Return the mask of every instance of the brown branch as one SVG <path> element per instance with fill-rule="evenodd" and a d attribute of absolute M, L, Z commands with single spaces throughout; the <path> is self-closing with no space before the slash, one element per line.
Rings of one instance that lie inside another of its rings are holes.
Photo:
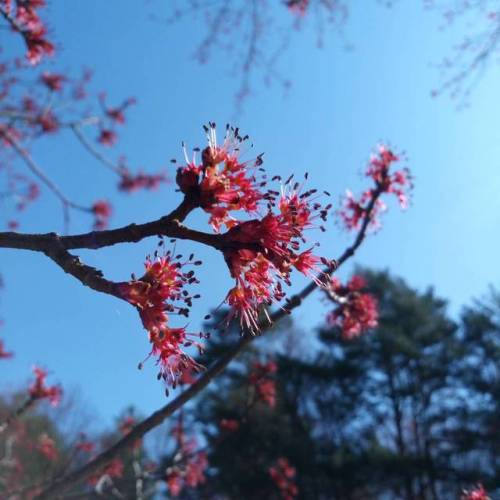
<path fill-rule="evenodd" d="M 39 500 L 53 500 L 72 485 L 81 481 L 90 475 L 100 470 L 116 456 L 161 423 L 207 387 L 246 346 L 257 337 L 246 334 L 220 358 L 201 376 L 188 388 L 172 401 L 158 410 L 134 427 L 130 433 L 82 467 L 47 486 L 35 499 Z M 326 268 L 323 274 L 330 275 L 340 266 L 354 255 L 365 238 L 375 204 L 382 192 L 381 186 L 373 191 L 373 197 L 365 209 L 363 222 L 352 245 L 347 248 L 336 261 Z M 288 300 L 287 309 L 276 310 L 270 317 L 272 323 L 278 322 L 301 304 L 318 286 L 315 282 L 312 282 Z M 261 330 L 264 331 L 270 328 L 270 324 L 261 324 Z"/>

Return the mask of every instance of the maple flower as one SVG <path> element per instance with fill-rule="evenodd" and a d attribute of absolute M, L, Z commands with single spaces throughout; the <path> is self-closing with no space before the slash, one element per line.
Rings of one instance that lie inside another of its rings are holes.
<path fill-rule="evenodd" d="M 99 136 L 97 137 L 97 141 L 103 145 L 110 147 L 114 145 L 117 139 L 117 135 L 113 130 L 107 129 L 101 129 Z"/>
<path fill-rule="evenodd" d="M 183 272 L 181 267 L 188 264 L 199 264 L 191 261 L 193 257 L 183 264 L 179 260 L 181 256 L 173 257 L 170 251 L 163 256 L 158 256 L 153 260 L 148 258 L 145 263 L 146 273 L 139 279 L 134 279 L 130 282 L 118 284 L 118 289 L 122 298 L 136 307 L 138 311 L 144 327 L 148 331 L 151 348 L 150 356 L 155 356 L 160 367 L 159 378 L 163 378 L 168 383 L 175 386 L 185 371 L 198 372 L 203 368 L 183 351 L 183 347 L 196 346 L 200 351 L 203 347 L 195 338 L 203 336 L 190 333 L 183 327 L 173 328 L 169 326 L 169 313 L 176 312 L 187 317 L 194 298 L 183 288 L 187 285 L 197 282 L 193 271 Z M 182 302 L 184 306 L 174 306 L 175 302 Z"/>
<path fill-rule="evenodd" d="M 41 82 L 51 91 L 58 91 L 62 90 L 62 85 L 66 78 L 64 75 L 55 73 L 43 72 L 40 78 Z"/>
<path fill-rule="evenodd" d="M 46 5 L 44 0 L 24 0 L 22 1 L 16 1 L 16 10 L 14 14 L 11 2 L 5 2 L 5 6 L 3 7 L 8 15 L 15 30 L 19 32 L 23 37 L 27 47 L 27 51 L 26 56 L 29 62 L 34 65 L 38 63 L 44 55 L 53 55 L 54 51 L 54 45 L 46 39 L 47 29 L 43 24 L 36 10 Z"/>
<path fill-rule="evenodd" d="M 229 432 L 233 432 L 239 429 L 240 425 L 239 421 L 235 419 L 228 419 L 222 418 L 219 423 L 219 427 L 221 430 Z"/>
<path fill-rule="evenodd" d="M 252 161 L 242 162 L 238 158 L 242 147 L 249 136 L 241 137 L 238 128 L 226 127 L 226 135 L 222 145 L 218 145 L 215 132 L 215 124 L 211 123 L 205 129 L 207 133 L 209 145 L 201 152 L 201 164 L 197 165 L 195 157 L 190 161 L 185 150 L 187 165 L 178 169 L 176 180 L 178 185 L 182 192 L 191 194 L 196 197 L 201 208 L 210 214 L 210 223 L 217 232 L 224 225 L 229 228 L 235 224 L 234 218 L 229 214 L 233 211 L 241 211 L 252 214 L 257 212 L 258 204 L 265 196 L 260 189 L 266 184 L 264 179 L 257 179 L 256 172 L 262 163 L 261 155 Z"/>
<path fill-rule="evenodd" d="M 380 145 L 376 154 L 371 155 L 364 175 L 374 182 L 374 187 L 364 191 L 358 200 L 348 189 L 342 203 L 342 208 L 337 212 L 343 226 L 349 230 L 359 230 L 368 213 L 369 208 L 374 197 L 377 197 L 373 206 L 370 213 L 369 228 L 373 230 L 380 227 L 378 216 L 386 209 L 386 205 L 378 196 L 384 193 L 395 194 L 402 209 L 407 208 L 408 204 L 408 192 L 412 187 L 411 176 L 407 168 L 392 171 L 392 165 L 401 159 L 387 146 Z"/>
<path fill-rule="evenodd" d="M 222 145 L 218 145 L 215 130 L 215 124 L 211 123 L 205 128 L 208 138 L 208 146 L 201 153 L 201 162 L 197 163 L 195 154 L 190 162 L 185 151 L 186 165 L 177 170 L 176 181 L 181 191 L 194 203 L 210 214 L 210 224 L 217 233 L 224 226 L 229 229 L 224 235 L 224 256 L 235 285 L 228 293 L 224 301 L 232 307 L 227 322 L 234 317 L 239 317 L 241 326 L 254 333 L 259 330 L 259 315 L 261 311 L 265 314 L 265 307 L 282 300 L 285 296 L 282 284 L 291 285 L 290 274 L 295 269 L 311 278 L 319 285 L 323 285 L 319 261 L 328 266 L 329 262 L 313 255 L 312 248 L 305 250 L 300 247 L 305 241 L 304 231 L 317 227 L 324 229 L 319 221 L 325 221 L 332 204 L 323 207 L 318 201 L 317 189 L 304 190 L 302 183 L 293 181 L 293 175 L 283 184 L 279 176 L 273 177 L 271 181 L 280 181 L 280 191 L 269 189 L 261 154 L 254 161 L 240 161 L 241 149 L 249 136 L 241 137 L 237 128 L 226 126 L 226 135 Z M 248 220 L 240 220 L 236 218 L 246 214 L 254 218 Z"/>
<path fill-rule="evenodd" d="M 461 495 L 461 500 L 491 500 L 482 484 L 478 484 L 476 488 L 470 491 L 464 490 L 462 496 Z"/>
<path fill-rule="evenodd" d="M 35 118 L 34 123 L 39 126 L 43 133 L 53 133 L 58 131 L 60 126 L 59 121 L 56 115 L 51 111 L 49 110 L 44 112 Z"/>
<path fill-rule="evenodd" d="M 366 286 L 366 282 L 361 276 L 355 275 L 351 279 L 346 285 L 342 285 L 340 281 L 336 278 L 332 278 L 328 287 L 327 292 L 329 296 L 338 306 L 328 315 L 327 321 L 331 324 L 340 327 L 343 338 L 348 340 L 358 336 L 368 330 L 377 326 L 378 314 L 377 301 L 371 294 L 361 292 Z"/>
<path fill-rule="evenodd" d="M 105 104 L 106 96 L 105 92 L 99 95 L 99 100 L 106 116 L 112 121 L 119 124 L 125 124 L 125 116 L 124 111 L 130 106 L 137 103 L 135 98 L 129 98 L 123 101 L 121 105 L 114 107 L 110 107 Z"/>
<path fill-rule="evenodd" d="M 58 386 L 46 386 L 45 380 L 47 376 L 47 372 L 42 369 L 38 367 L 34 367 L 33 369 L 35 376 L 35 380 L 29 388 L 29 393 L 31 398 L 35 400 L 42 399 L 48 399 L 53 406 L 57 406 L 61 398 L 62 394 L 62 389 Z"/>
<path fill-rule="evenodd" d="M 266 363 L 256 362 L 253 366 L 249 378 L 249 382 L 254 388 L 258 399 L 264 402 L 271 407 L 274 407 L 276 403 L 276 383 L 273 377 L 277 370 L 277 364 L 273 361 L 269 361 Z"/>
<path fill-rule="evenodd" d="M 13 353 L 5 350 L 4 342 L 0 339 L 0 359 L 8 359 L 13 357 Z"/>
<path fill-rule="evenodd" d="M 81 433 L 83 434 L 80 434 L 80 441 L 75 445 L 75 449 L 82 452 L 87 453 L 91 453 L 94 451 L 95 447 L 94 443 L 91 442 L 87 440 L 85 434 Z"/>
<path fill-rule="evenodd" d="M 296 471 L 294 467 L 290 465 L 290 464 L 286 458 L 282 457 L 277 460 L 275 465 L 269 467 L 269 473 L 272 479 L 280 491 L 281 495 L 284 500 L 292 500 L 298 496 L 298 489 L 294 481 Z"/>
<path fill-rule="evenodd" d="M 48 460 L 53 461 L 57 459 L 58 455 L 58 451 L 56 447 L 55 441 L 51 438 L 44 432 L 38 439 L 37 450 L 47 458 Z"/>
<path fill-rule="evenodd" d="M 95 474 L 89 477 L 88 482 L 92 485 L 96 485 L 99 481 L 101 477 L 106 476 L 110 478 L 118 478 L 122 477 L 124 469 L 124 465 L 121 459 L 116 458 L 111 461 L 99 471 Z"/>
<path fill-rule="evenodd" d="M 109 219 L 112 213 L 112 208 L 109 202 L 105 200 L 99 200 L 94 203 L 91 210 L 94 215 L 95 219 L 93 226 L 95 230 L 103 230 L 107 228 Z"/>
<path fill-rule="evenodd" d="M 174 458 L 174 462 L 172 466 L 168 467 L 165 473 L 165 479 L 171 496 L 177 497 L 186 486 L 195 488 L 206 481 L 205 472 L 208 466 L 207 454 L 203 451 L 196 451 L 197 443 L 196 438 L 186 439 L 184 428 L 181 421 L 172 429 L 172 434 L 178 443 L 178 450 Z"/>

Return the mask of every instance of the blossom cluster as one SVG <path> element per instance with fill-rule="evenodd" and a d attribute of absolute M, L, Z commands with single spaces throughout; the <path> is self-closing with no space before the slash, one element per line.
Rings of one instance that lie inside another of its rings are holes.
<path fill-rule="evenodd" d="M 298 489 L 294 480 L 296 473 L 295 467 L 291 466 L 287 459 L 282 457 L 275 462 L 277 463 L 269 468 L 269 475 L 280 491 L 283 500 L 292 500 L 298 496 Z"/>
<path fill-rule="evenodd" d="M 39 438 L 37 445 L 37 449 L 47 460 L 51 461 L 55 461 L 58 457 L 58 452 L 55 441 L 46 433 L 42 433 Z"/>
<path fill-rule="evenodd" d="M 195 438 L 187 438 L 181 421 L 179 425 L 175 426 L 172 433 L 177 442 L 178 448 L 174 458 L 173 464 L 166 469 L 165 476 L 166 482 L 171 496 L 175 497 L 179 495 L 185 487 L 195 488 L 202 484 L 206 481 L 205 472 L 208 466 L 207 455 L 205 451 L 197 450 L 197 442 Z"/>
<path fill-rule="evenodd" d="M 202 152 L 200 165 L 194 159 L 177 171 L 177 183 L 181 191 L 200 207 L 210 214 L 210 223 L 217 232 L 224 225 L 229 229 L 224 235 L 224 256 L 235 285 L 227 294 L 226 301 L 232 308 L 231 316 L 238 316 L 243 327 L 255 333 L 259 330 L 259 311 L 272 303 L 281 301 L 285 296 L 283 284 L 290 285 L 290 275 L 293 269 L 311 277 L 319 284 L 320 264 L 329 262 L 312 254 L 312 247 L 301 250 L 301 245 L 305 240 L 304 231 L 314 227 L 322 227 L 318 220 L 325 221 L 332 204 L 324 206 L 318 202 L 317 189 L 303 190 L 304 186 L 290 178 L 281 185 L 280 192 L 267 188 L 267 178 L 262 167 L 262 155 L 252 162 L 241 162 L 239 156 L 242 146 L 247 138 L 239 135 L 238 129 L 227 128 L 224 144 L 217 146 L 214 123 L 207 127 L 209 144 Z M 255 217 L 249 220 L 237 220 L 234 215 L 245 213 Z M 280 176 L 275 176 L 272 181 L 281 181 Z M 263 175 L 257 178 L 256 170 Z"/>
<path fill-rule="evenodd" d="M 482 484 L 478 484 L 477 487 L 472 490 L 464 490 L 462 497 L 461 495 L 461 500 L 490 500 L 490 497 L 489 497 L 487 492 Z"/>
<path fill-rule="evenodd" d="M 117 134 L 115 128 L 116 125 L 123 125 L 125 122 L 125 110 L 132 105 L 136 104 L 136 98 L 129 98 L 123 101 L 120 105 L 113 107 L 106 105 L 106 96 L 104 92 L 99 95 L 99 99 L 103 112 L 103 116 L 99 123 L 100 130 L 97 141 L 103 145 L 110 147 L 114 145 L 117 139 Z"/>
<path fill-rule="evenodd" d="M 124 468 L 123 461 L 119 458 L 114 458 L 100 470 L 96 473 L 90 476 L 88 480 L 89 484 L 93 485 L 97 485 L 103 476 L 105 476 L 111 479 L 115 478 L 119 478 L 123 476 Z"/>
<path fill-rule="evenodd" d="M 336 305 L 336 308 L 328 315 L 327 320 L 330 324 L 339 327 L 344 339 L 351 339 L 360 335 L 366 331 L 377 326 L 378 314 L 377 301 L 371 294 L 363 292 L 366 287 L 366 281 L 360 275 L 354 275 L 349 282 L 344 285 L 335 277 L 332 278 L 327 289 L 327 293 Z"/>
<path fill-rule="evenodd" d="M 38 367 L 34 367 L 33 369 L 35 376 L 35 380 L 29 388 L 29 393 L 30 397 L 34 400 L 47 399 L 53 406 L 57 406 L 60 400 L 62 395 L 62 391 L 61 387 L 56 385 L 50 386 L 46 385 L 45 380 L 48 374 L 46 371 Z"/>
<path fill-rule="evenodd" d="M 193 255 L 185 262 L 181 262 L 182 255 L 175 256 L 169 251 L 165 255 L 147 259 L 145 263 L 146 272 L 141 278 L 118 284 L 119 295 L 137 308 L 144 327 L 148 332 L 152 348 L 150 354 L 156 357 L 160 368 L 158 377 L 175 386 L 185 371 L 199 371 L 202 367 L 182 350 L 195 344 L 201 351 L 202 347 L 196 337 L 202 338 L 203 334 L 197 334 L 188 333 L 184 327 L 173 328 L 169 324 L 169 315 L 175 313 L 188 317 L 193 298 L 198 298 L 198 295 L 192 296 L 185 289 L 186 285 L 197 283 L 193 270 L 184 272 L 183 267 L 189 265 L 199 265 L 201 261 L 193 261 Z M 181 302 L 181 306 L 174 305 Z"/>
<path fill-rule="evenodd" d="M 343 207 L 337 212 L 341 222 L 347 230 L 359 230 L 367 218 L 368 226 L 372 229 L 377 229 L 381 226 L 378 216 L 386 209 L 385 203 L 380 199 L 380 195 L 384 193 L 392 194 L 396 196 L 402 209 L 408 206 L 408 192 L 412 186 L 411 177 L 407 168 L 393 171 L 393 164 L 400 161 L 400 157 L 395 154 L 392 150 L 382 144 L 378 149 L 377 153 L 371 156 L 364 175 L 373 181 L 374 186 L 364 191 L 358 199 L 348 189 L 343 200 Z"/>
<path fill-rule="evenodd" d="M 251 372 L 249 376 L 249 385 L 254 388 L 256 398 L 272 408 L 276 405 L 276 383 L 274 376 L 277 370 L 277 364 L 273 361 L 269 361 L 265 363 L 257 362 L 253 364 Z"/>
<path fill-rule="evenodd" d="M 26 57 L 31 64 L 35 65 L 45 56 L 50 56 L 54 54 L 55 50 L 53 43 L 47 39 L 47 29 L 41 19 L 37 10 L 46 6 L 45 0 L 0 0 L 0 10 L 11 26 L 11 28 L 21 34 L 24 39 L 27 49 Z"/>
<path fill-rule="evenodd" d="M 84 70 L 80 76 L 74 77 L 55 71 L 43 71 L 35 78 L 26 75 L 26 68 L 15 61 L 0 61 L 0 174 L 5 177 L 6 191 L 0 195 L 13 203 L 14 210 L 20 212 L 39 197 L 39 182 L 47 183 L 47 177 L 39 166 L 34 169 L 40 172 L 32 179 L 18 173 L 13 162 L 18 154 L 25 160 L 30 154 L 32 141 L 44 136 L 55 136 L 64 130 L 71 132 L 89 154 L 118 177 L 117 186 L 120 192 L 132 193 L 142 189 L 153 190 L 169 180 L 164 172 L 133 171 L 122 158 L 115 161 L 103 156 L 98 145 L 113 146 L 118 138 L 117 127 L 125 123 L 126 112 L 135 102 L 135 98 L 127 98 L 120 104 L 112 106 L 107 103 L 104 94 L 99 94 L 93 104 L 94 95 L 88 91 L 92 76 L 90 71 Z M 96 215 L 94 229 L 105 229 L 110 212 L 105 213 L 105 206 L 99 201 L 93 206 L 67 201 L 68 207 Z M 16 230 L 19 226 L 18 217 L 9 216 L 6 221 L 9 230 Z M 87 137 L 86 129 L 97 130 L 96 143 Z M 63 201 L 62 190 L 57 187 L 55 182 L 48 180 Z"/>
<path fill-rule="evenodd" d="M 112 214 L 112 208 L 109 202 L 105 200 L 97 200 L 92 206 L 91 210 L 94 216 L 94 221 L 93 228 L 96 230 L 103 230 L 107 228 L 110 218 Z"/>

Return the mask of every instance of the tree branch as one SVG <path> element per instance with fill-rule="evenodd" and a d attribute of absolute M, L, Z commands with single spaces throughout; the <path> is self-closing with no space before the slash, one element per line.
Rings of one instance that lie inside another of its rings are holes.
<path fill-rule="evenodd" d="M 100 470 L 115 457 L 151 430 L 160 424 L 208 386 L 245 347 L 257 337 L 246 334 L 220 358 L 201 376 L 189 387 L 176 398 L 152 414 L 137 425 L 130 432 L 111 447 L 106 450 L 82 467 L 47 486 L 35 499 L 39 500 L 53 500 L 72 485 L 81 481 L 90 475 Z M 363 222 L 353 243 L 343 252 L 339 258 L 326 268 L 323 274 L 330 276 L 339 267 L 355 254 L 365 238 L 375 204 L 382 192 L 382 188 L 378 187 L 373 192 L 373 196 L 365 210 Z M 315 282 L 311 283 L 287 301 L 287 309 L 277 309 L 270 317 L 272 323 L 278 322 L 301 304 L 318 286 Z M 271 325 L 267 323 L 261 325 L 261 332 L 269 329 Z"/>

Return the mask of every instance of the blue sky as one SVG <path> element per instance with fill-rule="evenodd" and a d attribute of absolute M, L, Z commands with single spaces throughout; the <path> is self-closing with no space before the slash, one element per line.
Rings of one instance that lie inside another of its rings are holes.
<path fill-rule="evenodd" d="M 486 292 L 488 284 L 499 285 L 500 184 L 499 71 L 494 65 L 485 73 L 470 98 L 470 106 L 460 111 L 448 97 L 430 98 L 431 90 L 441 81 L 435 66 L 461 36 L 452 29 L 441 31 L 439 15 L 424 11 L 419 2 L 400 2 L 389 10 L 374 1 L 353 6 L 342 36 L 329 32 L 322 49 L 317 49 L 313 22 L 292 33 L 290 47 L 278 61 L 279 70 L 293 83 L 286 95 L 280 85 L 264 86 L 258 78 L 235 124 L 252 137 L 256 153 L 265 152 L 265 166 L 271 174 L 310 173 L 310 185 L 327 189 L 338 197 L 348 187 L 355 191 L 364 187 L 360 174 L 373 147 L 382 140 L 404 152 L 415 179 L 412 206 L 404 213 L 392 202 L 381 232 L 370 238 L 352 263 L 389 269 L 420 289 L 433 285 L 438 294 L 449 299 L 452 313 L 457 314 L 461 306 Z M 201 126 L 211 119 L 222 125 L 235 117 L 234 95 L 239 83 L 225 51 L 215 51 L 206 65 L 199 65 L 192 56 L 206 28 L 202 18 L 185 17 L 172 25 L 152 20 L 149 14 L 167 12 L 167 1 L 138 2 L 130 0 L 74 0 L 70 2 L 52 2 L 47 14 L 60 47 L 59 56 L 45 67 L 79 74 L 82 65 L 94 69 L 94 89 L 107 91 L 111 103 L 136 95 L 139 104 L 128 112 L 128 122 L 112 155 L 125 152 L 131 163 L 153 171 L 163 166 L 175 175 L 167 160 L 181 157 L 181 140 L 193 147 L 206 143 Z M 146 415 L 166 402 L 162 387 L 156 381 L 153 361 L 141 372 L 135 368 L 148 352 L 147 336 L 134 309 L 124 302 L 90 291 L 40 255 L 2 249 L 0 267 L 7 288 L 1 294 L 0 312 L 6 323 L 0 335 L 17 356 L 2 366 L 1 388 L 18 387 L 35 362 L 51 369 L 53 381 L 60 381 L 69 392 L 78 389 L 84 406 L 103 426 L 131 403 Z M 54 140 L 42 140 L 33 151 L 38 160 L 72 198 L 88 202 L 108 196 L 117 209 L 111 225 L 150 220 L 168 212 L 180 201 L 171 184 L 154 194 L 142 193 L 127 197 L 116 192 L 115 179 L 80 149 L 70 135 Z M 180 249 L 193 250 L 206 262 L 199 270 L 201 299 L 192 310 L 191 326 L 195 331 L 209 308 L 222 302 L 231 283 L 221 256 L 204 248 L 180 243 Z M 155 249 L 155 240 L 80 253 L 83 260 L 102 269 L 107 277 L 119 281 L 141 272 L 145 254 Z M 24 231 L 61 230 L 59 203 L 47 192 L 21 222 Z M 295 316 L 306 333 L 323 320 L 326 310 L 315 294 Z M 337 256 L 350 239 L 330 222 L 327 236 L 319 235 L 324 255 Z M 72 232 L 88 230 L 89 219 L 73 219 Z M 207 217 L 203 213 L 188 219 L 196 227 L 205 227 Z M 298 289 L 305 281 L 297 279 L 294 286 Z M 288 13 L 278 9 L 283 22 Z M 348 275 L 353 265 L 340 273 Z"/>

